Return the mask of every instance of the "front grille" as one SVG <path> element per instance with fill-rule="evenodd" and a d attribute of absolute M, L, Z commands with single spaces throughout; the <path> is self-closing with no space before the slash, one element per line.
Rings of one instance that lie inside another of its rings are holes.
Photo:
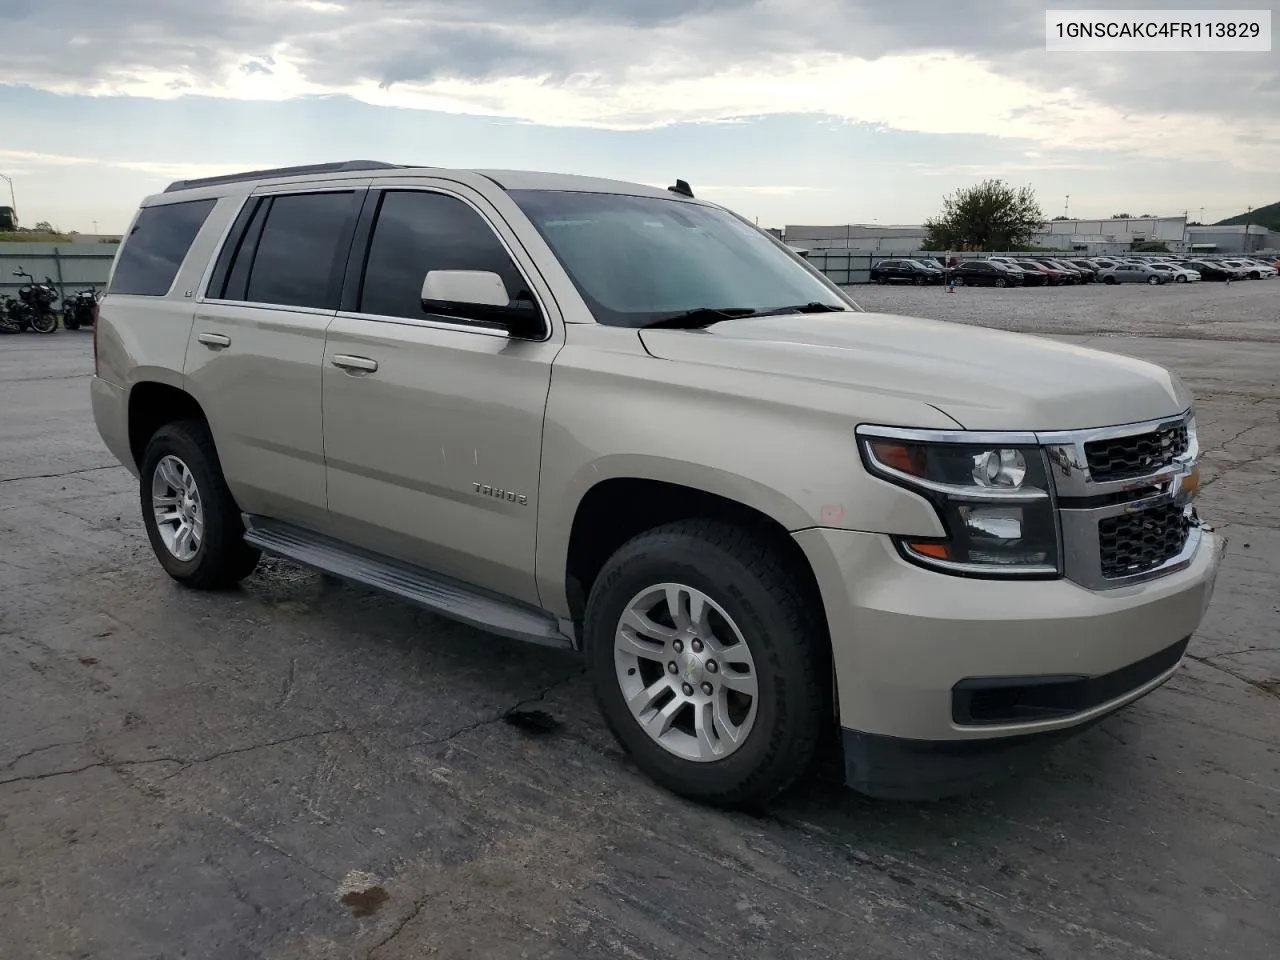
<path fill-rule="evenodd" d="M 1085 452 L 1092 480 L 1097 483 L 1147 475 L 1169 464 L 1187 452 L 1189 445 L 1188 429 L 1185 422 L 1167 424 L 1147 433 L 1090 442 L 1085 444 Z"/>
<path fill-rule="evenodd" d="M 1154 569 L 1179 554 L 1186 542 L 1191 525 L 1181 504 L 1171 503 L 1139 512 L 1102 519 L 1098 523 L 1099 552 L 1102 577 L 1109 579 L 1115 579 L 1143 573 Z"/>

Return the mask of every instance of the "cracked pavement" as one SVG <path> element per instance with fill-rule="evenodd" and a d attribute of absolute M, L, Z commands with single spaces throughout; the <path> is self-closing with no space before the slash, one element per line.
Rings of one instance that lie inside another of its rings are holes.
<path fill-rule="evenodd" d="M 1019 779 L 974 796 L 928 805 L 867 801 L 816 775 L 760 814 L 722 813 L 666 795 L 637 774 L 604 730 L 575 655 L 494 638 L 279 561 L 267 561 L 240 591 L 196 595 L 173 585 L 155 563 L 139 522 L 133 478 L 107 462 L 88 409 L 89 335 L 15 336 L 0 341 L 0 890 L 0 960 L 166 957 L 337 960 L 341 958 L 795 957 L 958 958 L 1236 958 L 1280 955 L 1280 491 L 1280 280 L 1184 288 L 940 291 L 859 287 L 854 295 L 869 308 L 1025 329 L 1166 363 L 1196 390 L 1205 479 L 1202 513 L 1232 541 L 1213 605 L 1181 671 L 1167 686 L 1055 751 Z"/>

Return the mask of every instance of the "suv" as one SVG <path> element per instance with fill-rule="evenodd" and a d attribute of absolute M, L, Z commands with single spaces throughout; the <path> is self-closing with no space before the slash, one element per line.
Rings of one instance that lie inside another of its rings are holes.
<path fill-rule="evenodd" d="M 107 447 L 138 477 L 142 517 L 157 559 L 172 578 L 195 589 L 227 587 L 251 574 L 262 551 L 291 559 L 507 637 L 584 652 L 605 721 L 643 770 L 673 791 L 716 804 L 761 801 L 788 786 L 838 732 L 849 785 L 885 797 L 943 797 L 1005 775 L 1013 761 L 1147 694 L 1174 674 L 1211 596 L 1222 545 L 1195 517 L 1198 451 L 1191 396 L 1177 376 L 1147 362 L 972 326 L 868 313 L 775 238 L 690 191 L 542 173 L 440 170 L 357 161 L 179 182 L 144 201 L 115 260 L 95 331 L 94 416 Z"/>

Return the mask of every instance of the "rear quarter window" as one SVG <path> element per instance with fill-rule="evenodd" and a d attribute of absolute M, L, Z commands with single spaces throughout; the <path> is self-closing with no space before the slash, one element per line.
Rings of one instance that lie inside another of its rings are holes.
<path fill-rule="evenodd" d="M 216 203 L 213 198 L 142 208 L 129 235 L 126 239 L 113 273 L 108 293 L 147 296 L 163 296 L 168 293 L 194 240 Z"/>

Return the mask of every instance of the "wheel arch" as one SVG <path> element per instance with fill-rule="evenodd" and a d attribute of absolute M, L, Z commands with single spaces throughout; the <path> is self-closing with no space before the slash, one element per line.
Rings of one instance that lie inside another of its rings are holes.
<path fill-rule="evenodd" d="M 573 514 L 551 556 L 540 555 L 539 570 L 544 603 L 569 620 L 581 622 L 591 585 L 609 558 L 624 543 L 647 530 L 672 522 L 698 517 L 720 520 L 752 528 L 776 545 L 826 632 L 825 609 L 815 571 L 790 531 L 813 525 L 801 507 L 777 493 L 745 479 L 719 475 L 713 470 L 698 483 L 633 471 L 599 478 L 578 499 Z M 689 465 L 680 465 L 686 474 Z"/>
<path fill-rule="evenodd" d="M 208 419 L 201 405 L 192 395 L 173 383 L 156 380 L 140 380 L 132 385 L 129 391 L 127 420 L 129 449 L 135 465 L 140 471 L 148 442 L 158 429 L 166 424 L 181 420 L 198 419 L 207 423 Z"/>

